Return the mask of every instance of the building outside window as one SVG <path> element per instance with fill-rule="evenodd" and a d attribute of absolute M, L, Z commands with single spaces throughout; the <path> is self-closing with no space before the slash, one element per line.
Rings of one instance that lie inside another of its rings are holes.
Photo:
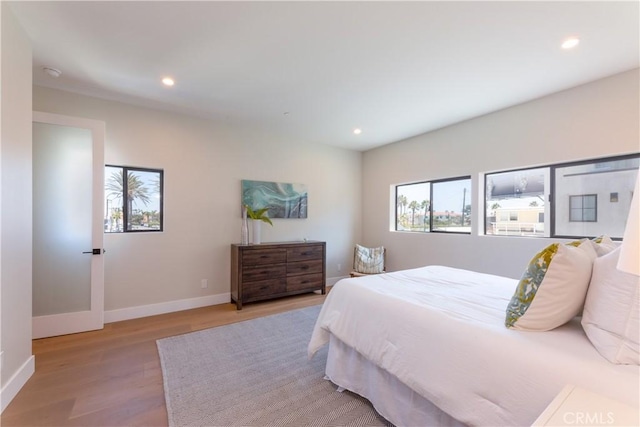
<path fill-rule="evenodd" d="M 541 237 L 545 235 L 545 211 L 548 207 L 547 201 L 547 190 L 549 178 L 548 168 L 536 168 L 489 174 L 485 174 L 485 234 L 494 235 L 512 235 Z"/>
<path fill-rule="evenodd" d="M 553 237 L 592 237 L 605 234 L 615 238 L 622 238 L 629 210 L 640 160 L 638 155 L 609 158 L 552 166 L 554 212 Z"/>
<path fill-rule="evenodd" d="M 640 162 L 639 154 L 618 157 L 568 163 L 535 168 L 485 174 L 485 234 L 536 237 L 555 237 L 572 238 L 593 237 L 605 234 L 613 238 L 622 238 Z"/>
<path fill-rule="evenodd" d="M 583 195 L 569 196 L 570 222 L 597 222 L 597 194 L 592 194 L 590 195 Z"/>

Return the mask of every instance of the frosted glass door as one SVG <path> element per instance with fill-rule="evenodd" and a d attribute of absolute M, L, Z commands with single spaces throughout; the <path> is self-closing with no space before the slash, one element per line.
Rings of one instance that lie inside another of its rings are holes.
<path fill-rule="evenodd" d="M 72 333 L 103 328 L 103 285 L 102 224 L 96 222 L 101 222 L 101 204 L 102 194 L 94 195 L 98 178 L 101 188 L 103 180 L 102 144 L 96 144 L 94 130 L 90 127 L 81 127 L 64 124 L 66 122 L 74 123 L 74 119 L 64 120 L 64 116 L 46 115 L 48 121 L 34 114 L 33 133 L 33 325 L 34 338 Z M 51 123 L 59 120 L 63 124 Z"/>
<path fill-rule="evenodd" d="M 92 139 L 90 130 L 42 123 L 34 123 L 33 132 L 33 316 L 39 316 L 90 310 L 91 284 L 91 254 L 82 253 L 92 250 Z"/>

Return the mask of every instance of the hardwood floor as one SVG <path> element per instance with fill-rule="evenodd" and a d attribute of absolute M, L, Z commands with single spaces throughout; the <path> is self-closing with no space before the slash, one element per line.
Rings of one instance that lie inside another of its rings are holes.
<path fill-rule="evenodd" d="M 238 312 L 232 303 L 107 324 L 103 330 L 43 339 L 33 340 L 33 352 L 36 358 L 36 369 L 34 374 L 0 417 L 0 425 L 5 426 L 164 426 L 168 425 L 160 363 L 156 345 L 157 339 L 255 318 L 322 303 L 326 296 L 317 294 L 306 294 L 260 303 L 247 304 Z"/>

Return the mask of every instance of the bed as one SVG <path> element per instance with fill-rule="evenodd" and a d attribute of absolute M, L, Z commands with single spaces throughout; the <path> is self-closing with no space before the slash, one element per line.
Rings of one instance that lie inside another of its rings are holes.
<path fill-rule="evenodd" d="M 548 332 L 530 332 L 507 329 L 504 325 L 506 308 L 518 282 L 512 279 L 441 266 L 429 266 L 367 277 L 344 279 L 334 285 L 321 310 L 308 347 L 310 358 L 324 345 L 330 345 L 325 375 L 335 384 L 369 399 L 378 412 L 395 425 L 421 426 L 426 425 L 465 425 L 510 426 L 531 425 L 566 384 L 573 384 L 638 408 L 640 378 L 638 365 L 616 365 L 603 358 L 586 337 L 578 318 Z"/>

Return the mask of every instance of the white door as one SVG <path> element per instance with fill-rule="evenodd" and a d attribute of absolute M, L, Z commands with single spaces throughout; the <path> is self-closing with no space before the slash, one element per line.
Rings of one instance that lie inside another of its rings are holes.
<path fill-rule="evenodd" d="M 33 121 L 33 339 L 99 329 L 103 329 L 104 311 L 103 198 L 104 188 L 104 149 L 105 127 L 104 122 L 46 113 L 34 112 Z"/>

